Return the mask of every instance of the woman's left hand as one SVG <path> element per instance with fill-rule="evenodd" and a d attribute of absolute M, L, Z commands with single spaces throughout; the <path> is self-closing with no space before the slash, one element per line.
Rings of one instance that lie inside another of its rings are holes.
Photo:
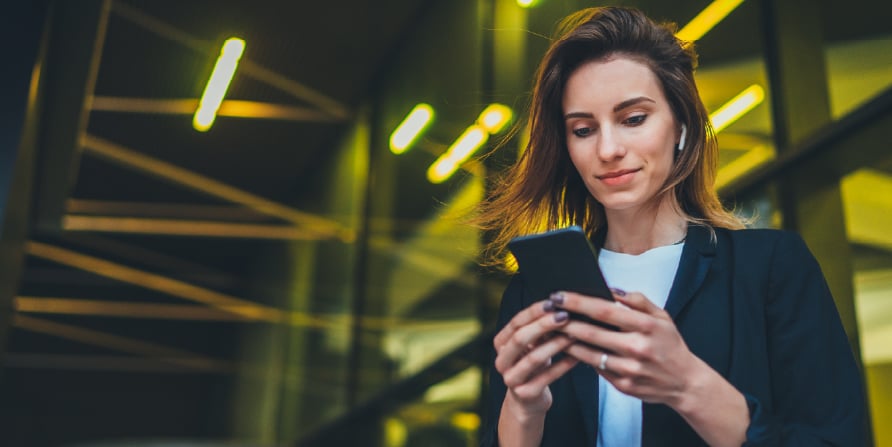
<path fill-rule="evenodd" d="M 595 320 L 615 326 L 619 332 L 580 321 L 572 320 L 558 330 L 579 341 L 564 350 L 567 354 L 592 366 L 619 391 L 650 403 L 662 403 L 674 407 L 680 404 L 689 390 L 698 367 L 705 364 L 689 350 L 668 313 L 655 305 L 641 293 L 614 291 L 615 302 L 568 292 L 557 292 L 551 298 L 559 308 L 589 316 Z"/>

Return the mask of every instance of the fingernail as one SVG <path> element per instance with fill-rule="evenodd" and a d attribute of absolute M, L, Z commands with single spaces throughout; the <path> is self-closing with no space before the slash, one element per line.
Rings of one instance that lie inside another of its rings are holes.
<path fill-rule="evenodd" d="M 550 300 L 545 300 L 542 306 L 542 309 L 546 312 L 551 312 L 555 310 L 555 304 L 554 302 Z"/>
<path fill-rule="evenodd" d="M 563 322 L 567 320 L 569 315 L 566 311 L 560 311 L 556 313 L 555 313 L 553 318 L 555 322 L 559 323 Z"/>
<path fill-rule="evenodd" d="M 620 289 L 616 288 L 612 288 L 610 289 L 613 294 L 620 296 L 625 296 L 626 294 L 626 292 Z"/>
<path fill-rule="evenodd" d="M 551 294 L 549 298 L 551 302 L 555 305 L 559 306 L 563 304 L 564 302 L 564 293 L 562 292 L 555 292 Z"/>

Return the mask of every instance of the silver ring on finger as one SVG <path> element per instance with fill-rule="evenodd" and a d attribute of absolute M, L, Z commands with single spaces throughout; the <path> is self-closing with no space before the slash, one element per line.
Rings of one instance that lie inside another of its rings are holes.
<path fill-rule="evenodd" d="M 600 360 L 600 362 L 598 368 L 603 371 L 606 371 L 607 367 L 608 354 L 604 353 L 602 353 Z"/>

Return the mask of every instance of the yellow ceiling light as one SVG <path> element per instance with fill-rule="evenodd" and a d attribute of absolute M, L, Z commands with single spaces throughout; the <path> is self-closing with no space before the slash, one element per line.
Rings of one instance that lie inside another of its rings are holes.
<path fill-rule="evenodd" d="M 478 118 L 477 123 L 491 134 L 495 134 L 501 131 L 511 120 L 513 116 L 513 112 L 512 109 L 505 105 L 494 103 L 485 108 Z"/>
<path fill-rule="evenodd" d="M 519 6 L 523 8 L 528 8 L 534 6 L 539 1 L 535 0 L 516 0 L 516 1 L 518 5 Z"/>
<path fill-rule="evenodd" d="M 210 78 L 207 84 L 194 116 L 193 123 L 194 128 L 199 131 L 206 131 L 212 126 L 219 108 L 233 77 L 239 61 L 245 49 L 245 41 L 237 38 L 230 38 L 225 41 Z"/>
<path fill-rule="evenodd" d="M 400 154 L 406 151 L 428 126 L 433 121 L 434 115 L 434 110 L 430 105 L 423 103 L 419 103 L 413 109 L 392 133 L 390 140 L 390 150 L 395 154 Z"/>
<path fill-rule="evenodd" d="M 489 135 L 485 128 L 477 124 L 468 127 L 462 135 L 454 142 L 452 146 L 435 161 L 429 168 L 427 172 L 428 179 L 433 183 L 441 183 L 451 176 L 458 168 L 467 159 L 488 140 Z"/>
<path fill-rule="evenodd" d="M 702 11 L 675 35 L 679 38 L 686 41 L 694 41 L 698 40 L 741 4 L 744 0 L 715 0 Z"/>
<path fill-rule="evenodd" d="M 721 131 L 758 105 L 764 100 L 764 89 L 760 86 L 755 84 L 750 86 L 710 115 L 710 119 L 716 133 Z"/>

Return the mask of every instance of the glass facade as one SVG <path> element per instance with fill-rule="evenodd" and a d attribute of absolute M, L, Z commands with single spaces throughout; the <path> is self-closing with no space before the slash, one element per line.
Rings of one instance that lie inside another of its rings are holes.
<path fill-rule="evenodd" d="M 505 132 L 496 132 L 444 182 L 432 183 L 427 172 L 490 103 L 507 104 L 514 112 L 513 126 L 525 113 L 534 71 L 557 21 L 569 12 L 593 4 L 579 0 L 539 0 L 532 8 L 522 8 L 513 0 L 434 1 L 418 15 L 379 68 L 370 91 L 326 156 L 294 187 L 293 205 L 343 230 L 340 240 L 295 239 L 263 247 L 251 262 L 247 295 L 260 297 L 282 317 L 238 325 L 231 369 L 220 382 L 223 426 L 218 437 L 271 445 L 468 446 L 477 445 L 481 419 L 480 406 L 491 361 L 491 332 L 506 278 L 477 266 L 484 235 L 467 222 L 468 214 L 484 197 L 492 179 L 523 147 L 522 132 L 501 146 Z M 754 227 L 790 229 L 801 233 L 823 267 L 865 374 L 876 446 L 892 446 L 892 430 L 881 422 L 892 419 L 892 173 L 889 103 L 892 69 L 892 23 L 841 11 L 845 4 L 796 2 L 745 1 L 696 43 L 700 56 L 696 79 L 707 109 L 714 114 L 743 92 L 759 91 L 752 108 L 722 125 L 719 134 L 720 161 L 717 184 L 721 197 Z M 396 155 L 388 148 L 392 132 L 415 105 L 428 103 L 435 112 L 430 126 L 406 152 Z M 652 16 L 684 25 L 710 1 L 670 2 L 643 0 L 608 3 L 638 6 Z M 784 57 L 789 51 L 813 56 L 800 66 Z M 788 22 L 806 4 L 815 10 L 795 24 Z M 19 294 L 40 288 L 25 281 Z M 847 9 L 873 8 L 863 0 Z M 821 88 L 797 90 L 797 83 Z M 479 157 L 498 147 L 488 158 Z"/>

